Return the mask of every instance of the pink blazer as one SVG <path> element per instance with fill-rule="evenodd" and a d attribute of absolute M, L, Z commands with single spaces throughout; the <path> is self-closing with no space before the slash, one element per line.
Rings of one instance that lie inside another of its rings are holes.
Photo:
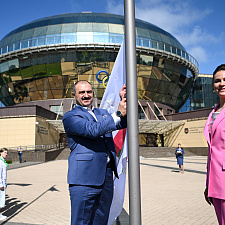
<path fill-rule="evenodd" d="M 219 107 L 219 103 L 215 108 L 210 114 L 208 118 L 205 126 L 204 131 L 203 131 L 208 143 L 208 152 L 207 169 L 207 173 L 206 186 L 208 186 L 208 196 L 225 200 L 225 108 L 222 110 L 215 120 L 213 124 L 211 134 L 211 139 L 210 136 L 209 131 L 209 127 L 212 115 L 212 113 Z"/>

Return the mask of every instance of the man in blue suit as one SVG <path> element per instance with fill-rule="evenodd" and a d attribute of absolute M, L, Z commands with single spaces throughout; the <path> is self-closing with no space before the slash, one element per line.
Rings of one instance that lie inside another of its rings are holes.
<path fill-rule="evenodd" d="M 126 86 L 124 85 L 120 92 L 121 99 L 117 113 L 109 114 L 107 110 L 95 108 L 92 106 L 93 98 L 93 90 L 91 84 L 86 81 L 78 81 L 74 86 L 73 92 L 72 94 L 76 100 L 76 104 L 75 108 L 65 114 L 63 118 L 63 122 L 71 152 L 69 158 L 68 179 L 71 203 L 71 225 L 92 224 L 97 225 L 107 225 L 110 208 L 113 196 L 113 171 L 115 176 L 118 178 L 116 166 L 116 153 L 112 135 L 112 131 L 125 128 L 127 124 L 126 119 Z"/>

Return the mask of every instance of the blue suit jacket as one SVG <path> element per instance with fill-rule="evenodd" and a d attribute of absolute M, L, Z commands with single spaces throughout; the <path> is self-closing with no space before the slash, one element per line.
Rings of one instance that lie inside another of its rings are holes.
<path fill-rule="evenodd" d="M 112 131 L 125 128 L 127 124 L 126 123 L 126 117 L 122 119 L 120 123 L 116 126 L 112 117 L 107 110 L 95 108 L 94 113 L 98 121 L 96 121 L 92 115 L 84 108 L 82 106 L 76 105 L 75 108 L 65 114 L 63 118 L 64 129 L 65 129 L 71 151 L 69 158 L 68 179 L 68 184 L 85 185 L 94 185 L 98 186 L 102 185 L 105 179 L 106 170 L 107 164 L 107 149 L 109 149 L 113 157 L 112 161 L 116 162 L 116 153 L 112 135 Z M 116 163 L 112 167 L 116 176 L 117 176 Z"/>

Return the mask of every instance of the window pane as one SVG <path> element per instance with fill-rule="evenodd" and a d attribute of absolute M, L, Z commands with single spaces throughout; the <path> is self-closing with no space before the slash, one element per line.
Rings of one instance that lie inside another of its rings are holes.
<path fill-rule="evenodd" d="M 61 43 L 61 37 L 59 36 L 55 36 L 54 39 L 54 43 L 56 44 Z"/>
<path fill-rule="evenodd" d="M 8 52 L 13 51 L 13 44 L 12 44 L 8 46 Z"/>
<path fill-rule="evenodd" d="M 94 43 L 99 42 L 105 43 L 109 43 L 109 35 L 107 34 L 100 34 L 96 35 L 96 33 L 93 37 L 93 39 Z"/>
<path fill-rule="evenodd" d="M 96 32 L 109 32 L 108 29 L 108 24 L 104 23 L 93 23 L 93 31 Z"/>
<path fill-rule="evenodd" d="M 38 41 L 38 45 L 45 45 L 45 38 L 39 38 Z"/>
<path fill-rule="evenodd" d="M 29 45 L 30 47 L 37 46 L 38 42 L 38 39 L 32 39 L 29 43 Z"/>
<path fill-rule="evenodd" d="M 49 37 L 46 39 L 46 43 L 47 45 L 50 44 L 54 44 L 54 37 Z"/>
<path fill-rule="evenodd" d="M 61 39 L 61 43 L 76 43 L 77 42 L 76 38 L 77 39 L 75 35 L 73 36 L 62 36 Z"/>
<path fill-rule="evenodd" d="M 28 41 L 22 41 L 21 44 L 21 50 L 23 48 L 27 48 L 28 46 Z"/>
<path fill-rule="evenodd" d="M 77 31 L 77 24 L 73 23 L 69 24 L 62 24 L 62 28 L 61 33 L 73 33 Z"/>
<path fill-rule="evenodd" d="M 166 44 L 165 45 L 165 51 L 171 52 L 171 50 L 170 45 Z"/>
<path fill-rule="evenodd" d="M 93 16 L 93 23 L 107 23 L 108 21 L 107 22 L 107 17 L 99 16 Z"/>
<path fill-rule="evenodd" d="M 140 39 L 138 38 L 136 38 L 136 44 L 137 46 L 141 46 L 140 41 Z"/>
<path fill-rule="evenodd" d="M 21 32 L 14 34 L 12 38 L 12 42 L 15 42 L 21 40 L 22 36 L 22 32 Z"/>
<path fill-rule="evenodd" d="M 47 27 L 46 26 L 44 27 L 39 27 L 35 28 L 34 33 L 33 37 L 34 35 L 34 37 L 45 36 L 47 31 Z"/>
<path fill-rule="evenodd" d="M 178 42 L 173 39 L 174 38 L 169 38 L 171 43 L 174 47 L 178 47 L 177 43 Z"/>
<path fill-rule="evenodd" d="M 161 34 L 160 34 L 163 42 L 168 43 L 166 44 L 171 44 L 168 36 Z"/>
<path fill-rule="evenodd" d="M 158 44 L 158 49 L 163 50 L 164 50 L 164 44 L 160 42 Z"/>
<path fill-rule="evenodd" d="M 92 23 L 78 23 L 77 26 L 77 31 L 80 32 L 91 32 L 92 30 Z"/>
<path fill-rule="evenodd" d="M 150 45 L 150 41 L 148 40 L 143 39 L 143 46 L 146 47 L 152 47 Z"/>
<path fill-rule="evenodd" d="M 176 54 L 176 48 L 172 46 L 172 53 Z"/>
<path fill-rule="evenodd" d="M 2 54 L 7 53 L 7 46 L 6 46 L 2 48 Z"/>
<path fill-rule="evenodd" d="M 33 29 L 31 29 L 23 31 L 22 39 L 27 39 L 32 38 L 34 31 Z"/>
<path fill-rule="evenodd" d="M 113 33 L 124 34 L 124 26 L 123 25 L 113 24 L 108 24 L 109 28 L 109 33 Z"/>
<path fill-rule="evenodd" d="M 156 32 L 152 31 L 150 31 L 150 34 L 153 40 L 162 41 L 160 34 Z"/>
<path fill-rule="evenodd" d="M 20 48 L 20 42 L 16 42 L 18 43 L 15 43 L 15 50 L 21 49 Z"/>
<path fill-rule="evenodd" d="M 91 32 L 78 32 L 77 35 L 77 43 L 93 43 L 93 33 Z"/>
<path fill-rule="evenodd" d="M 61 24 L 59 25 L 54 25 L 48 26 L 47 35 L 55 34 L 59 34 L 61 31 L 62 24 L 61 26 Z"/>
<path fill-rule="evenodd" d="M 137 32 L 138 36 L 148 38 L 150 38 L 149 30 L 144 29 L 140 28 L 137 28 Z"/>
<path fill-rule="evenodd" d="M 152 41 L 152 48 L 158 49 L 156 48 L 158 48 L 157 43 L 158 42 Z"/>

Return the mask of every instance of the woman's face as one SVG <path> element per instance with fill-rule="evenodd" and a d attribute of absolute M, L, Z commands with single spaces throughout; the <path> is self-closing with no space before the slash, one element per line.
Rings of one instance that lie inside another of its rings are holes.
<path fill-rule="evenodd" d="M 1 154 L 1 156 L 5 159 L 7 157 L 8 153 L 8 151 L 3 151 Z"/>
<path fill-rule="evenodd" d="M 220 98 L 224 98 L 225 100 L 225 70 L 220 70 L 222 71 L 218 71 L 214 76 L 213 85 L 213 87 L 216 93 Z"/>

